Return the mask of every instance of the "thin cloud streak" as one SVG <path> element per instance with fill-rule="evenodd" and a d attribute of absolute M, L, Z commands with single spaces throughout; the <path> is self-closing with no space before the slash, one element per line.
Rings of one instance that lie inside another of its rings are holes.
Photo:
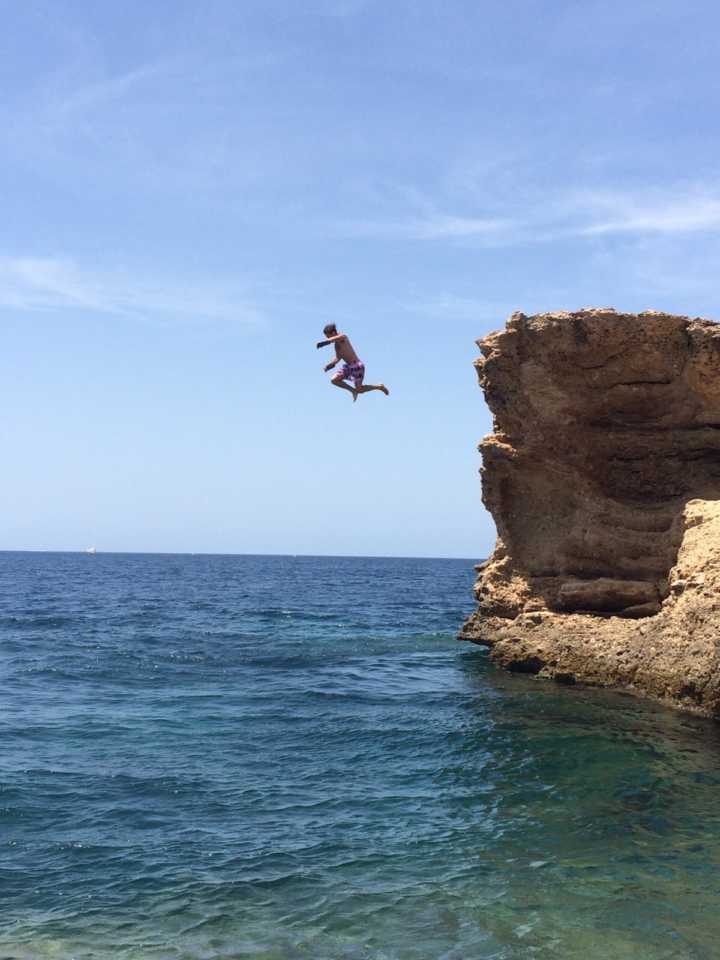
<path fill-rule="evenodd" d="M 85 112 L 123 98 L 134 88 L 141 85 L 146 81 L 156 79 L 170 72 L 171 64 L 163 61 L 151 64 L 147 64 L 134 70 L 79 87 L 48 105 L 48 109 L 57 118 L 65 118 L 71 115 Z"/>
<path fill-rule="evenodd" d="M 637 204 L 632 198 L 624 198 L 616 205 L 620 208 L 607 220 L 588 225 L 581 230 L 582 234 L 587 236 L 622 233 L 649 234 L 656 233 L 667 234 L 706 231 L 716 231 L 720 226 L 720 199 L 708 197 L 690 197 L 674 201 L 652 205 Z"/>
<path fill-rule="evenodd" d="M 73 310 L 107 315 L 125 319 L 152 319 L 163 322 L 201 322 L 216 321 L 252 324 L 260 322 L 262 318 L 258 309 L 239 294 L 177 281 L 153 282 L 141 277 L 93 272 L 79 267 L 73 260 L 57 258 L 0 257 L 0 307 L 25 312 Z"/>
<path fill-rule="evenodd" d="M 529 213 L 526 217 L 509 216 L 479 217 L 433 213 L 422 217 L 410 216 L 406 219 L 347 221 L 335 226 L 334 230 L 341 235 L 352 237 L 372 237 L 418 241 L 457 240 L 477 241 L 490 246 L 510 246 L 516 244 L 545 243 L 574 238 L 588 238 L 617 235 L 682 234 L 701 231 L 720 232 L 720 197 L 717 190 L 708 190 L 677 197 L 677 191 L 670 190 L 662 196 L 629 192 L 577 192 L 553 198 L 543 197 L 544 203 L 527 201 Z"/>
<path fill-rule="evenodd" d="M 110 106 L 117 107 L 121 104 L 145 103 L 153 99 L 147 87 L 157 81 L 167 80 L 179 66 L 173 61 L 156 61 L 119 74 L 80 81 L 72 70 L 45 78 L 39 85 L 29 90 L 20 102 L 4 104 L 3 109 L 3 124 L 12 136 L 8 142 L 10 147 L 19 137 L 23 142 L 47 145 L 48 138 L 84 131 L 92 116 L 111 123 L 114 115 L 107 112 Z"/>
<path fill-rule="evenodd" d="M 337 229 L 340 234 L 348 236 L 384 237 L 415 240 L 427 240 L 493 236 L 508 232 L 515 226 L 512 221 L 501 219 L 464 217 L 444 215 L 432 216 L 432 217 L 393 221 L 352 221 L 339 225 Z"/>

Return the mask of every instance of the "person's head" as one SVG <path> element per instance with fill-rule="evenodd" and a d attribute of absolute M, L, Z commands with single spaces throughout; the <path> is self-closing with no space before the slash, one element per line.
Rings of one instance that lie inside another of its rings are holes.
<path fill-rule="evenodd" d="M 337 335 L 337 330 L 335 324 L 328 324 L 323 328 L 323 332 L 327 338 L 329 337 Z"/>

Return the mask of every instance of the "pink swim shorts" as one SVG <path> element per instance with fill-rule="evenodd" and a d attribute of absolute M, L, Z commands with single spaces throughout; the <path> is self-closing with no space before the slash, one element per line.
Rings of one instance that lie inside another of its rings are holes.
<path fill-rule="evenodd" d="M 356 388 L 361 385 L 365 374 L 365 368 L 363 362 L 359 361 L 354 363 L 344 363 L 339 372 L 334 374 L 332 379 L 352 380 Z"/>

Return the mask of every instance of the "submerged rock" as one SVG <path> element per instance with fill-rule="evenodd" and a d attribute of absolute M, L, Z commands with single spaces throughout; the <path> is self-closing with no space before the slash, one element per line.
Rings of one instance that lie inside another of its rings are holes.
<path fill-rule="evenodd" d="M 475 364 L 494 422 L 494 433 L 481 443 L 483 500 L 496 522 L 498 537 L 493 557 L 480 567 L 476 587 L 478 609 L 463 626 L 461 638 L 492 647 L 493 659 L 512 670 L 541 674 L 563 683 L 584 682 L 624 688 L 707 715 L 720 716 L 720 324 L 652 311 L 636 315 L 607 308 L 531 316 L 515 313 L 502 330 L 478 342 L 483 356 Z"/>

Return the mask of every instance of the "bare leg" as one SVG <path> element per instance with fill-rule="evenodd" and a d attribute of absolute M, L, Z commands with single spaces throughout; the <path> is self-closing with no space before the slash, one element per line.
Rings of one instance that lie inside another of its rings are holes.
<path fill-rule="evenodd" d="M 355 402 L 357 398 L 357 391 L 352 387 L 346 384 L 342 379 L 338 378 L 334 378 L 330 381 L 335 386 L 350 392 L 353 396 L 353 402 Z"/>
<path fill-rule="evenodd" d="M 366 385 L 362 385 L 356 388 L 357 394 L 364 393 L 374 391 L 382 391 L 386 396 L 389 395 L 389 391 L 387 387 L 383 384 L 375 385 L 368 384 Z"/>

